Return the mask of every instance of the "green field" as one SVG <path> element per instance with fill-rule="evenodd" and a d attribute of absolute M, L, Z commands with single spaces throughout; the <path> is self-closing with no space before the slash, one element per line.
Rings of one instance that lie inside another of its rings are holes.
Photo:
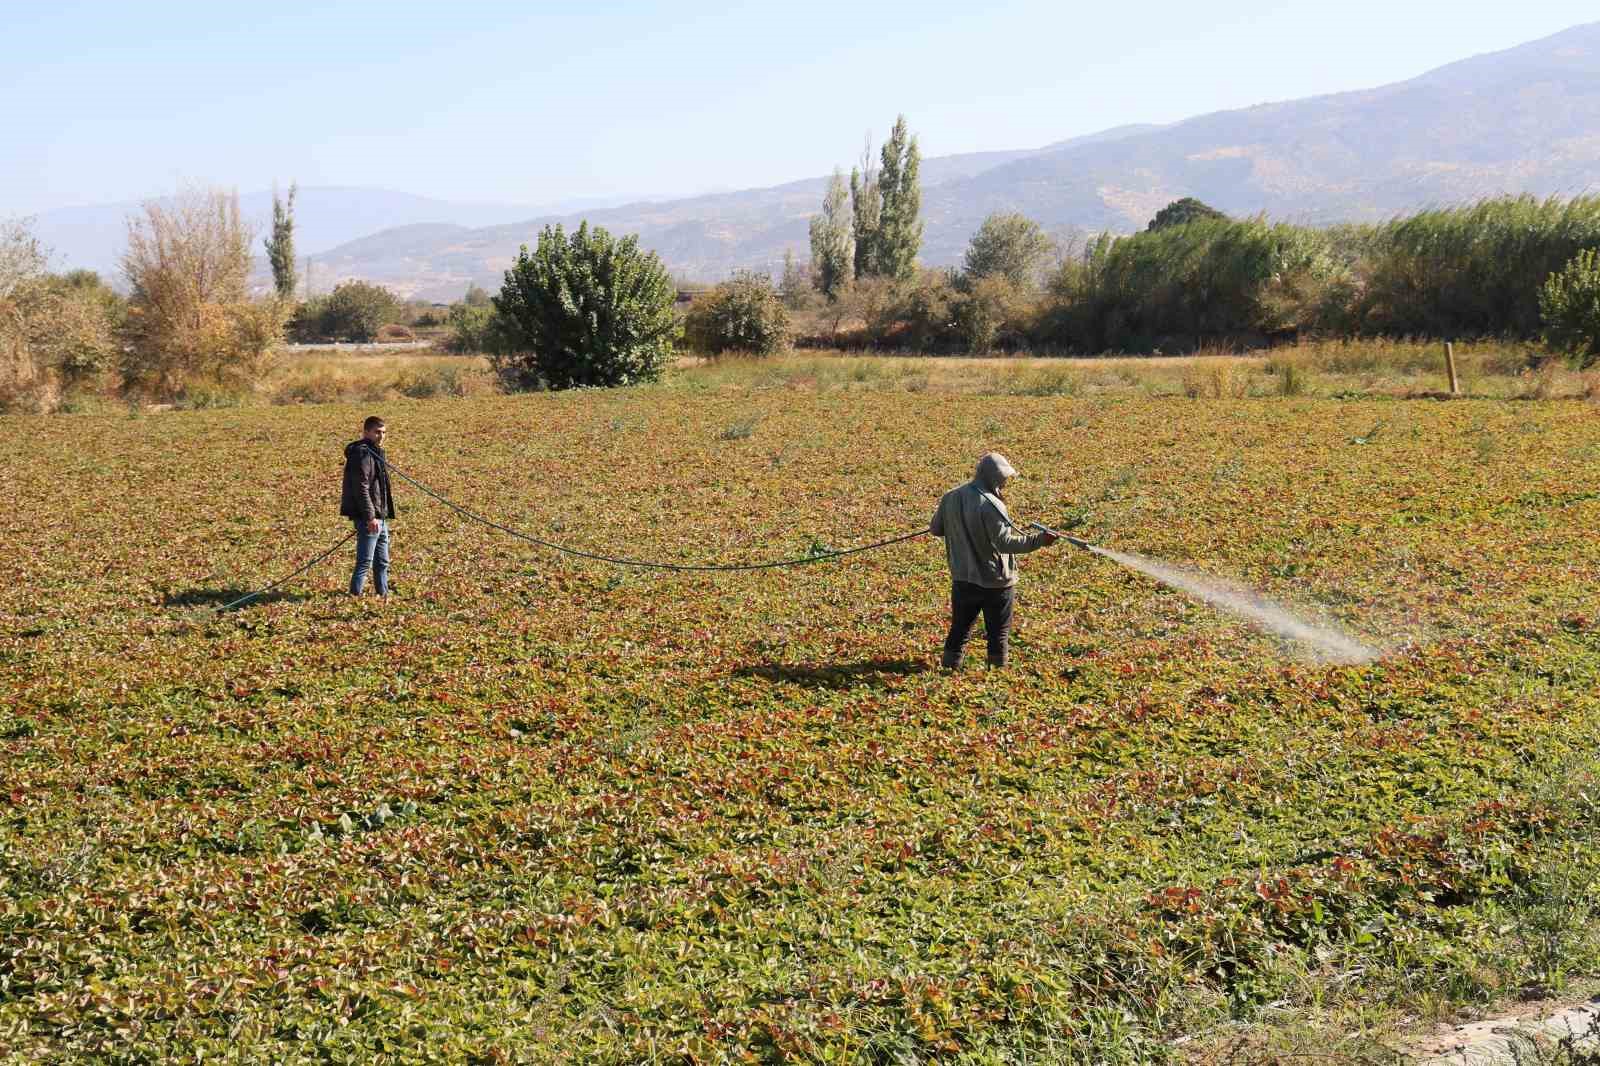
<path fill-rule="evenodd" d="M 482 513 L 584 549 L 687 562 L 782 558 L 913 530 L 984 449 L 1003 449 L 1024 473 L 1012 509 L 1113 546 L 1244 582 L 1387 650 L 1369 666 L 1315 666 L 1292 647 L 1087 554 L 1059 547 L 1025 559 L 1013 668 L 942 675 L 936 665 L 949 587 L 936 541 L 790 570 L 714 576 L 633 572 L 555 555 L 478 526 L 398 485 L 394 600 L 346 599 L 346 552 L 262 602 L 219 617 L 208 609 L 284 573 L 336 540 L 341 449 L 367 408 L 335 405 L 0 420 L 0 1046 L 10 1061 L 1099 1062 L 1178 1058 L 1238 1024 L 1351 1032 L 1563 984 L 1593 969 L 1595 774 L 1600 419 L 1586 402 L 982 394 L 920 387 L 828 388 L 751 369 L 619 392 L 386 402 L 392 461 Z"/>

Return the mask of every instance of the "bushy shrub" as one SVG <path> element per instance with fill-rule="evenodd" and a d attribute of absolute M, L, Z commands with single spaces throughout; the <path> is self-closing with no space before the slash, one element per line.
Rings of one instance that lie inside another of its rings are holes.
<path fill-rule="evenodd" d="M 790 340 L 790 319 L 788 311 L 766 274 L 741 271 L 693 303 L 685 319 L 685 339 L 692 349 L 711 355 L 732 351 L 769 356 L 786 348 Z"/>
<path fill-rule="evenodd" d="M 461 367 L 453 366 L 439 366 L 403 370 L 394 381 L 394 389 L 405 397 L 416 399 L 424 399 L 440 397 L 465 397 L 473 391 L 471 372 Z"/>
<path fill-rule="evenodd" d="M 994 350 L 1004 340 L 1014 340 L 1027 330 L 1030 306 L 1025 292 L 1003 272 L 976 278 L 965 286 L 953 304 L 954 324 L 966 351 L 972 354 L 984 354 Z"/>
<path fill-rule="evenodd" d="M 44 337 L 47 314 L 42 313 L 35 300 L 39 290 L 30 285 L 17 285 L 0 297 L 0 412 L 43 413 L 54 409 L 60 398 L 60 382 L 50 369 L 47 355 L 40 350 L 39 343 Z"/>
<path fill-rule="evenodd" d="M 412 342 L 416 340 L 416 335 L 410 327 L 397 323 L 386 323 L 377 328 L 374 336 L 375 341 L 379 343 L 389 343 Z"/>
<path fill-rule="evenodd" d="M 920 352 L 935 352 L 957 348 L 961 341 L 956 318 L 956 306 L 961 297 L 951 272 L 923 271 L 915 283 L 903 292 L 900 315 L 905 327 L 904 340 L 906 348 Z"/>
<path fill-rule="evenodd" d="M 383 287 L 362 281 L 348 281 L 340 284 L 321 301 L 317 311 L 316 328 L 320 337 L 356 342 L 367 342 L 375 337 L 382 326 L 400 321 L 404 311 L 403 304 L 397 296 Z"/>
<path fill-rule="evenodd" d="M 117 353 L 116 336 L 126 317 L 127 301 L 92 270 L 75 270 L 59 275 L 51 275 L 44 280 L 45 290 L 58 300 L 50 316 L 57 324 L 54 334 L 54 364 L 64 386 L 71 388 L 87 385 L 114 368 Z"/>
<path fill-rule="evenodd" d="M 1574 357 L 1585 369 L 1600 359 L 1600 252 L 1587 248 L 1547 279 L 1540 293 L 1540 306 L 1546 342 L 1556 350 Z"/>
<path fill-rule="evenodd" d="M 971 280 L 998 275 L 1004 276 L 1014 287 L 1024 287 L 1036 283 L 1039 269 L 1052 247 L 1050 240 L 1036 222 L 1019 213 L 996 212 L 989 215 L 971 239 L 964 260 L 964 273 Z"/>
<path fill-rule="evenodd" d="M 74 271 L 65 275 L 45 274 L 46 256 L 29 225 L 20 220 L 0 221 L 0 411 L 48 412 L 57 408 L 71 389 L 87 384 L 112 366 L 116 354 L 115 333 L 125 302 L 92 271 Z"/>
<path fill-rule="evenodd" d="M 1541 338 L 1583 360 L 1600 359 L 1600 342 L 1580 324 L 1584 306 L 1579 268 L 1567 269 L 1579 252 L 1600 249 L 1600 196 L 1544 200 L 1523 195 L 1422 212 L 1384 224 L 1312 228 L 1253 219 L 1233 220 L 1191 199 L 1168 204 L 1145 232 L 1124 238 L 1103 233 L 1060 264 L 1047 280 L 1043 301 L 1009 310 L 999 289 L 978 292 L 979 279 L 1002 274 L 1026 294 L 1028 246 L 1039 248 L 1037 227 L 1021 216 L 991 216 L 971 242 L 965 271 L 952 286 L 926 276 L 888 289 L 856 282 L 818 317 L 838 344 L 980 350 L 1025 338 L 1037 346 L 1088 352 L 1188 351 L 1304 338 L 1370 336 L 1445 339 L 1483 337 L 1532 341 Z"/>
<path fill-rule="evenodd" d="M 446 322 L 450 331 L 444 345 L 447 350 L 459 354 L 479 353 L 492 354 L 506 350 L 502 327 L 493 304 L 474 304 L 463 301 L 450 306 Z"/>
<path fill-rule="evenodd" d="M 69 390 L 87 385 L 113 365 L 116 355 L 114 318 L 108 308 L 91 292 L 60 288 L 47 278 L 13 288 L 8 296 L 0 297 L 0 409 L 44 413 L 56 409 Z"/>
<path fill-rule="evenodd" d="M 569 238 L 560 225 L 544 229 L 532 254 L 524 245 L 494 303 L 508 350 L 492 359 L 497 373 L 508 388 L 616 386 L 656 380 L 672 355 L 681 329 L 674 307 L 677 292 L 656 254 L 639 251 L 637 237 L 613 238 L 606 230 L 582 224 Z"/>
<path fill-rule="evenodd" d="M 121 370 L 126 391 L 174 398 L 201 387 L 233 387 L 258 380 L 282 331 L 287 306 L 277 301 L 252 301 L 248 295 L 252 236 L 240 218 L 237 195 L 216 190 L 189 190 L 169 203 L 148 202 L 131 224 L 122 268 L 132 290 L 120 333 L 124 342 Z"/>
<path fill-rule="evenodd" d="M 862 277 L 852 283 L 840 301 L 848 308 L 850 317 L 863 323 L 865 342 L 874 347 L 884 347 L 903 323 L 904 299 L 908 285 L 898 279 L 885 276 Z"/>
<path fill-rule="evenodd" d="M 125 390 L 151 396 L 173 398 L 202 389 L 224 387 L 235 389 L 260 379 L 266 373 L 273 347 L 282 332 L 282 306 L 275 301 L 202 304 L 183 309 L 179 318 L 167 307 L 136 303 L 129 308 L 123 335 L 132 342 L 124 347 L 121 371 Z"/>
<path fill-rule="evenodd" d="M 328 339 L 322 333 L 322 314 L 328 297 L 324 295 L 309 299 L 294 306 L 285 323 L 285 334 L 287 339 L 294 343 L 308 344 L 321 342 Z"/>

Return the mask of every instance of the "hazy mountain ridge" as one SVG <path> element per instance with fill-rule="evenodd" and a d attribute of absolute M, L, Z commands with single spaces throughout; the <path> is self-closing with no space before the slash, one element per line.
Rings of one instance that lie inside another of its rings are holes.
<path fill-rule="evenodd" d="M 310 186 L 299 188 L 295 207 L 298 253 L 313 255 L 397 228 L 407 229 L 420 225 L 444 225 L 469 230 L 552 212 L 566 212 L 615 203 L 615 199 L 575 199 L 546 207 L 526 204 L 453 202 L 386 189 L 336 186 Z M 114 280 L 126 238 L 128 219 L 141 211 L 141 201 L 63 208 L 41 213 L 33 221 L 34 232 L 50 250 L 55 269 L 91 268 Z M 264 190 L 240 195 L 241 215 L 264 238 L 271 218 L 272 191 Z"/>
<path fill-rule="evenodd" d="M 1393 85 L 1203 115 L 1170 125 L 1121 127 L 1030 151 L 927 159 L 923 165 L 924 263 L 958 264 L 971 234 L 991 210 L 1021 210 L 1050 229 L 1137 230 L 1165 203 L 1193 195 L 1230 212 L 1314 223 L 1377 219 L 1431 205 L 1505 193 L 1574 194 L 1593 190 L 1600 175 L 1600 22 L 1501 52 L 1462 60 Z M 825 179 L 815 178 L 766 189 L 528 220 L 451 237 L 420 274 L 417 256 L 385 258 L 337 248 L 326 257 L 332 270 L 444 297 L 472 280 L 493 288 L 521 243 L 532 243 L 548 221 L 574 225 L 583 218 L 617 232 L 635 233 L 680 276 L 713 280 L 738 267 L 777 271 L 786 248 L 806 255 L 808 219 L 817 211 Z"/>
<path fill-rule="evenodd" d="M 1004 202 L 1046 224 L 1127 229 L 1140 227 L 1162 204 L 1189 194 L 1230 212 L 1310 222 L 1372 220 L 1431 205 L 1503 193 L 1574 194 L 1594 190 L 1600 162 L 1600 26 L 1599 22 L 1504 52 L 1462 61 L 1395 85 L 1211 114 L 1104 144 L 1081 145 L 1021 160 L 939 189 L 924 199 L 927 212 L 944 223 L 938 236 L 930 235 L 928 259 L 949 262 L 990 207 Z"/>
<path fill-rule="evenodd" d="M 1182 196 L 1196 196 L 1230 213 L 1315 223 L 1378 219 L 1417 208 L 1505 193 L 1574 194 L 1595 190 L 1600 176 L 1600 22 L 1501 52 L 1465 59 L 1392 85 L 1197 116 L 1175 124 L 1124 126 L 1030 150 L 982 152 L 923 160 L 924 263 L 958 264 L 971 234 L 992 210 L 1020 210 L 1050 229 L 1131 231 L 1142 227 L 1161 206 Z M 776 186 L 672 200 L 543 212 L 477 222 L 461 217 L 395 217 L 315 256 L 316 286 L 322 292 L 338 278 L 362 277 L 413 295 L 453 299 L 472 281 L 495 289 L 522 244 L 533 244 L 542 226 L 555 221 L 572 228 L 584 219 L 618 233 L 634 233 L 680 277 L 712 281 L 739 267 L 778 271 L 786 249 L 806 257 L 809 219 L 818 209 L 827 177 L 818 176 Z"/>
<path fill-rule="evenodd" d="M 327 277 L 363 277 L 414 295 L 451 299 L 471 281 L 496 289 L 522 244 L 535 244 L 539 230 L 554 222 L 573 228 L 585 221 L 618 233 L 638 233 L 642 245 L 655 251 L 678 277 L 715 281 L 734 269 L 747 268 L 777 272 L 788 249 L 803 259 L 808 253 L 809 220 L 816 212 L 829 178 L 818 176 L 767 188 L 713 194 L 681 200 L 631 204 L 567 215 L 548 215 L 453 236 L 439 246 L 426 275 L 418 275 L 413 246 L 404 233 L 395 232 L 396 246 L 374 254 L 389 239 L 386 232 L 318 256 L 319 269 Z M 968 153 L 923 159 L 920 171 L 926 204 L 930 192 L 1050 151 L 1054 148 Z M 1110 142 L 1160 127 L 1126 126 L 1060 142 L 1062 146 Z"/>

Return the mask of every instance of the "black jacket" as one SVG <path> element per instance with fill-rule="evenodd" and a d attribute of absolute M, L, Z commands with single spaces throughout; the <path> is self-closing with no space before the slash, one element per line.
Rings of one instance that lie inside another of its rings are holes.
<path fill-rule="evenodd" d="M 340 514 L 362 523 L 375 519 L 393 519 L 396 511 L 383 450 L 362 438 L 346 446 Z"/>

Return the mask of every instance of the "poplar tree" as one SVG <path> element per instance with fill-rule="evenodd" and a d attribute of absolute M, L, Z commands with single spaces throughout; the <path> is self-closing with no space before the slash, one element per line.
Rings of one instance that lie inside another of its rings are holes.
<path fill-rule="evenodd" d="M 810 246 L 816 287 L 830 300 L 836 300 L 850 280 L 855 269 L 856 242 L 848 200 L 848 193 L 842 172 L 836 169 L 829 183 L 820 214 L 810 220 Z"/>
<path fill-rule="evenodd" d="M 264 242 L 273 275 L 275 288 L 279 297 L 286 300 L 293 299 L 297 283 L 293 237 L 294 224 L 293 210 L 297 189 L 296 184 L 291 183 L 286 202 L 280 199 L 275 187 L 273 201 L 273 217 L 270 235 Z"/>
<path fill-rule="evenodd" d="M 853 262 L 855 279 L 879 275 L 879 255 L 881 199 L 877 172 L 872 162 L 870 137 L 864 149 L 861 166 L 852 169 L 849 186 L 852 211 L 854 246 Z"/>
<path fill-rule="evenodd" d="M 919 149 L 915 136 L 910 136 L 904 114 L 900 115 L 882 148 L 881 167 L 877 182 L 879 214 L 874 241 L 873 273 L 904 281 L 914 277 L 924 229 L 920 216 Z"/>

